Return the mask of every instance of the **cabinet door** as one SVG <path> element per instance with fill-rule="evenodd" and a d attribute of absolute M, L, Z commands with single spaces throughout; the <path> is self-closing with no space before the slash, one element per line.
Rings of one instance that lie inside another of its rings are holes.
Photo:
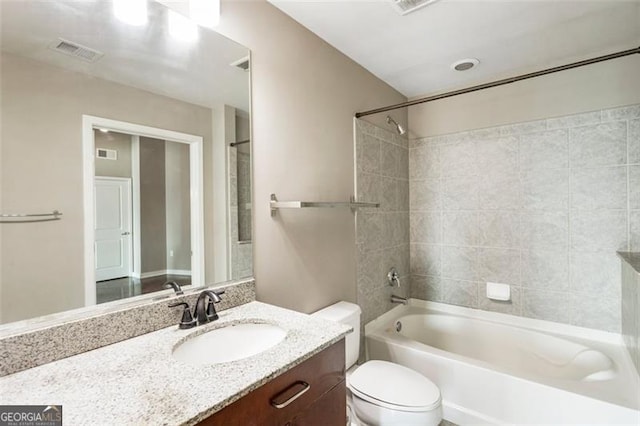
<path fill-rule="evenodd" d="M 345 356 L 344 339 L 341 340 L 300 364 L 287 371 L 199 423 L 198 426 L 274 426 L 291 425 L 295 417 L 310 407 L 313 403 L 345 380 Z M 325 426 L 334 426 L 332 421 L 316 423 Z M 342 415 L 346 420 L 346 407 L 342 411 Z M 341 421 L 338 425 L 343 426 L 346 421 Z M 346 404 L 346 397 L 342 404 Z"/>
<path fill-rule="evenodd" d="M 341 426 L 346 425 L 346 386 L 344 380 L 326 393 L 309 407 L 301 413 L 297 415 L 292 422 L 292 426 Z"/>

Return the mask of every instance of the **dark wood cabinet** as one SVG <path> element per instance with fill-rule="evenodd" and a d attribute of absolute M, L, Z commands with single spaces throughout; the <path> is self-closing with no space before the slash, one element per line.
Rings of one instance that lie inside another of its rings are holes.
<path fill-rule="evenodd" d="M 341 340 L 305 361 L 289 370 L 199 423 L 198 426 L 271 426 L 342 426 L 346 424 L 345 352 L 344 339 Z"/>

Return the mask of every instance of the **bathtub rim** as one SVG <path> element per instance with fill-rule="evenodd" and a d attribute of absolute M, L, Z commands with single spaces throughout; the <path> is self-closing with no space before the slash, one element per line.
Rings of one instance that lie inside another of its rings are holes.
<path fill-rule="evenodd" d="M 432 314 L 440 314 L 451 315 L 469 319 L 476 319 L 504 326 L 518 327 L 527 330 L 549 334 L 557 337 L 590 341 L 606 345 L 617 346 L 619 349 L 613 358 L 608 352 L 603 352 L 618 364 L 621 371 L 632 373 L 629 385 L 632 389 L 640 389 L 640 373 L 636 370 L 621 334 L 608 332 L 531 318 L 517 317 L 512 315 L 485 311 L 464 307 L 416 299 L 410 299 L 407 305 L 396 307 L 365 325 L 364 341 L 370 336 L 375 339 L 387 339 L 388 328 L 392 322 L 404 316 L 415 314 L 414 309 L 426 310 Z M 491 364 L 418 342 L 413 341 L 405 336 L 394 338 L 394 343 L 413 350 L 417 350 L 415 344 L 430 347 L 429 352 L 434 356 L 446 358 L 457 363 L 467 364 L 471 363 L 474 367 L 514 378 L 520 381 L 533 382 L 546 387 L 557 389 L 567 392 L 579 393 L 583 396 L 607 403 L 625 407 L 640 413 L 640 399 L 634 407 L 597 397 L 584 394 L 551 384 L 545 381 L 540 381 L 524 376 L 517 375 L 492 367 Z M 365 343 L 366 359 L 369 359 L 369 345 Z"/>
<path fill-rule="evenodd" d="M 518 316 L 447 304 L 411 298 L 408 304 L 397 306 L 379 317 L 364 325 L 365 334 L 374 332 L 387 325 L 390 321 L 399 317 L 402 312 L 408 311 L 412 308 L 420 308 L 435 312 L 481 320 L 502 325 L 512 326 L 534 331 L 595 341 L 603 343 L 624 346 L 623 334 L 587 328 L 544 320 Z"/>

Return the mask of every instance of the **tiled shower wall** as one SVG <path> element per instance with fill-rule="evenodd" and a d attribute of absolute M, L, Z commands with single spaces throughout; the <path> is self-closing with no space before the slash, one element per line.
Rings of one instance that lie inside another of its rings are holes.
<path fill-rule="evenodd" d="M 621 304 L 620 263 L 615 254 L 617 250 L 640 250 L 640 104 L 625 107 L 477 130 L 410 141 L 410 238 L 412 297 L 619 332 Z M 512 302 L 493 302 L 485 297 L 486 281 L 511 284 Z"/>
<path fill-rule="evenodd" d="M 357 301 L 363 311 L 362 325 L 379 316 L 393 307 L 390 301 L 391 293 L 406 297 L 409 283 L 409 192 L 408 169 L 408 142 L 406 138 L 377 127 L 363 120 L 355 120 L 356 157 L 356 197 L 358 201 L 380 203 L 380 208 L 367 208 L 359 209 L 356 216 L 357 254 Z M 395 267 L 400 275 L 401 288 L 391 288 L 387 282 L 386 275 L 391 267 Z"/>

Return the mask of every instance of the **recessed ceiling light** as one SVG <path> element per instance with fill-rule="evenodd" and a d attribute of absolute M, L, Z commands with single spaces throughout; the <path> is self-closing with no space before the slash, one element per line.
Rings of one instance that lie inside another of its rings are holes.
<path fill-rule="evenodd" d="M 168 20 L 169 34 L 174 38 L 183 41 L 194 41 L 198 39 L 198 28 L 197 24 L 179 13 L 169 9 L 168 16 Z"/>
<path fill-rule="evenodd" d="M 103 128 L 102 128 L 97 129 L 101 132 L 106 133 L 110 132 L 109 131 L 109 129 Z"/>
<path fill-rule="evenodd" d="M 148 20 L 147 4 L 147 0 L 113 0 L 114 14 L 119 20 L 127 24 L 137 26 L 146 25 Z"/>
<path fill-rule="evenodd" d="M 474 58 L 468 58 L 457 61 L 450 65 L 452 69 L 458 71 L 466 71 L 478 65 L 479 64 L 479 60 Z"/>

